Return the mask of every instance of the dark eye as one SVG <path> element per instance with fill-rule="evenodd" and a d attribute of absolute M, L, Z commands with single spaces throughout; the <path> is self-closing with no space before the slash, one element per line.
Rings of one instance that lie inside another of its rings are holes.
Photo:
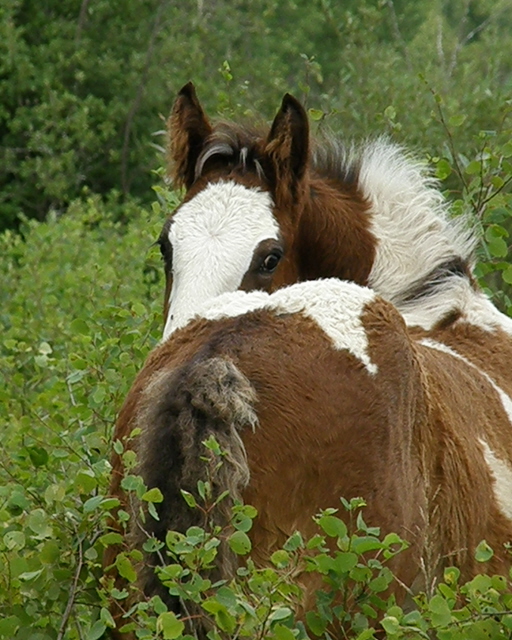
<path fill-rule="evenodd" d="M 281 252 L 273 251 L 265 257 L 260 266 L 260 271 L 265 274 L 269 274 L 274 272 L 278 265 L 282 257 Z"/>

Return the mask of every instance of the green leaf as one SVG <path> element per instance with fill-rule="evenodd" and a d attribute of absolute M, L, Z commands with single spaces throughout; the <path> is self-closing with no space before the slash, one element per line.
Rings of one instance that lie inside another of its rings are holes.
<path fill-rule="evenodd" d="M 457 114 L 459 115 L 454 115 L 449 118 L 449 125 L 453 127 L 458 127 L 462 125 L 466 119 L 466 115 L 464 114 Z"/>
<path fill-rule="evenodd" d="M 115 452 L 119 455 L 121 455 L 122 454 L 124 450 L 124 446 L 122 441 L 117 439 L 116 439 L 113 444 L 113 448 Z"/>
<path fill-rule="evenodd" d="M 130 474 L 123 477 L 121 483 L 121 487 L 126 491 L 141 491 L 144 487 L 142 478 L 139 476 Z"/>
<path fill-rule="evenodd" d="M 279 607 L 271 613 L 269 617 L 269 621 L 273 622 L 285 620 L 291 617 L 293 613 L 291 609 L 287 607 Z"/>
<path fill-rule="evenodd" d="M 336 570 L 343 573 L 347 573 L 356 566 L 358 561 L 358 557 L 355 553 L 349 552 L 343 552 L 337 554 L 335 558 L 335 566 Z"/>
<path fill-rule="evenodd" d="M 235 593 L 231 588 L 223 586 L 219 588 L 216 592 L 215 597 L 217 601 L 227 607 L 228 609 L 236 607 L 237 603 L 237 599 Z"/>
<path fill-rule="evenodd" d="M 502 273 L 502 277 L 504 281 L 508 284 L 512 284 L 512 265 L 509 265 Z"/>
<path fill-rule="evenodd" d="M 236 618 L 230 614 L 226 606 L 218 601 L 216 598 L 211 598 L 203 602 L 202 606 L 205 611 L 213 614 L 215 622 L 220 629 L 228 633 L 232 633 L 236 627 Z"/>
<path fill-rule="evenodd" d="M 80 318 L 73 319 L 70 324 L 70 327 L 73 333 L 86 335 L 90 335 L 90 328 L 84 320 Z"/>
<path fill-rule="evenodd" d="M 289 563 L 290 558 L 289 553 L 285 550 L 278 550 L 271 555 L 270 559 L 273 564 L 278 568 L 282 568 L 286 567 Z"/>
<path fill-rule="evenodd" d="M 475 559 L 479 562 L 487 562 L 493 557 L 494 553 L 492 549 L 484 539 L 478 545 L 475 552 Z"/>
<path fill-rule="evenodd" d="M 115 565 L 118 570 L 120 575 L 125 578 L 131 583 L 135 582 L 137 575 L 131 561 L 125 553 L 120 553 L 116 558 Z"/>
<path fill-rule="evenodd" d="M 94 496 L 85 501 L 85 502 L 83 506 L 84 513 L 88 513 L 92 512 L 98 508 L 104 498 L 100 495 L 96 496 Z"/>
<path fill-rule="evenodd" d="M 165 640 L 173 640 L 181 636 L 185 628 L 185 626 L 183 622 L 177 618 L 176 614 L 172 612 L 165 612 L 160 614 L 157 620 L 157 629 L 162 632 Z"/>
<path fill-rule="evenodd" d="M 0 637 L 5 638 L 14 638 L 16 632 L 20 625 L 20 619 L 16 616 L 13 615 L 0 619 Z"/>
<path fill-rule="evenodd" d="M 314 121 L 320 121 L 325 115 L 323 111 L 318 109 L 310 108 L 308 111 L 310 118 Z"/>
<path fill-rule="evenodd" d="M 444 569 L 444 581 L 449 585 L 456 585 L 460 577 L 460 569 L 456 567 L 448 567 Z"/>
<path fill-rule="evenodd" d="M 115 628 L 115 622 L 110 612 L 107 608 L 103 607 L 102 606 L 100 613 L 100 620 L 109 628 Z"/>
<path fill-rule="evenodd" d="M 468 175 L 474 175 L 479 174 L 482 170 L 482 162 L 480 161 L 476 160 L 472 161 L 466 166 L 465 171 Z"/>
<path fill-rule="evenodd" d="M 48 462 L 49 456 L 47 450 L 41 447 L 33 446 L 28 448 L 29 456 L 31 460 L 35 467 L 40 467 L 46 465 Z"/>
<path fill-rule="evenodd" d="M 104 387 L 102 386 L 97 386 L 92 393 L 91 396 L 94 401 L 97 405 L 101 404 L 105 399 L 106 395 L 106 391 Z"/>
<path fill-rule="evenodd" d="M 284 550 L 291 552 L 293 552 L 299 549 L 304 547 L 304 542 L 301 533 L 297 531 L 292 534 L 288 539 L 283 546 Z"/>
<path fill-rule="evenodd" d="M 400 624 L 396 617 L 392 616 L 387 616 L 382 619 L 381 624 L 384 629 L 388 635 L 396 635 L 400 628 Z"/>
<path fill-rule="evenodd" d="M 489 590 L 492 584 L 491 576 L 480 574 L 475 577 L 463 587 L 464 592 L 473 592 L 484 593 Z"/>
<path fill-rule="evenodd" d="M 81 470 L 77 473 L 74 483 L 74 485 L 78 492 L 84 494 L 90 493 L 96 488 L 98 483 L 93 471 L 89 469 Z"/>
<path fill-rule="evenodd" d="M 450 624 L 452 620 L 452 616 L 451 611 L 447 602 L 441 595 L 434 595 L 431 599 L 428 606 L 431 613 L 431 620 L 434 627 L 446 626 Z"/>
<path fill-rule="evenodd" d="M 296 640 L 295 636 L 289 628 L 281 624 L 275 624 L 272 628 L 273 635 L 276 640 Z"/>
<path fill-rule="evenodd" d="M 188 505 L 189 507 L 193 508 L 197 507 L 197 503 L 195 498 L 190 492 L 183 490 L 181 490 L 181 494 Z"/>
<path fill-rule="evenodd" d="M 201 443 L 209 450 L 213 452 L 216 456 L 220 456 L 222 455 L 222 451 L 220 448 L 219 444 L 213 435 L 208 438 Z"/>
<path fill-rule="evenodd" d="M 99 538 L 99 542 L 105 547 L 116 544 L 122 544 L 124 540 L 123 536 L 121 534 L 114 532 L 110 532 L 105 534 Z"/>
<path fill-rule="evenodd" d="M 20 580 L 27 581 L 27 582 L 33 580 L 37 578 L 42 574 L 43 570 L 44 569 L 40 569 L 38 570 L 29 572 L 25 572 L 21 574 L 18 576 Z"/>
<path fill-rule="evenodd" d="M 97 620 L 89 630 L 87 636 L 86 635 L 87 640 L 98 640 L 102 637 L 106 630 L 106 626 L 101 620 Z"/>
<path fill-rule="evenodd" d="M 390 583 L 390 578 L 385 575 L 381 575 L 371 580 L 368 587 L 371 591 L 375 593 L 379 593 L 387 589 Z"/>
<path fill-rule="evenodd" d="M 347 535 L 347 528 L 344 522 L 338 518 L 332 515 L 322 515 L 317 521 L 318 524 L 327 535 L 333 537 L 343 537 Z"/>
<path fill-rule="evenodd" d="M 131 312 L 137 316 L 146 316 L 147 314 L 147 310 L 145 306 L 141 303 L 139 302 L 135 302 L 132 306 L 131 310 L 133 311 Z"/>
<path fill-rule="evenodd" d="M 154 487 L 143 494 L 141 499 L 148 502 L 153 503 L 159 503 L 163 502 L 164 497 L 160 489 L 156 487 Z"/>
<path fill-rule="evenodd" d="M 384 110 L 384 114 L 388 119 L 393 120 L 395 120 L 396 116 L 396 110 L 394 106 L 390 105 Z"/>
<path fill-rule="evenodd" d="M 306 619 L 307 625 L 311 632 L 317 636 L 322 636 L 326 629 L 328 621 L 324 618 L 320 616 L 317 612 L 310 611 L 306 613 Z"/>
<path fill-rule="evenodd" d="M 235 531 L 228 539 L 228 543 L 233 552 L 239 555 L 247 555 L 251 551 L 252 545 L 250 540 L 246 533 L 242 531 Z"/>
<path fill-rule="evenodd" d="M 78 382 L 84 378 L 87 374 L 87 370 L 76 370 L 67 376 L 66 381 L 70 384 L 74 384 Z"/>
<path fill-rule="evenodd" d="M 29 515 L 27 521 L 28 527 L 34 532 L 36 539 L 42 539 L 50 537 L 53 535 L 53 529 L 49 521 L 47 513 L 42 509 L 34 509 Z"/>
<path fill-rule="evenodd" d="M 499 237 L 496 237 L 491 240 L 487 244 L 489 251 L 492 256 L 497 257 L 503 258 L 507 256 L 508 252 L 508 248 L 507 244 L 504 239 Z"/>
<path fill-rule="evenodd" d="M 501 154 L 504 158 L 508 158 L 512 156 L 512 141 L 506 143 L 505 144 L 502 148 L 501 153 Z"/>
<path fill-rule="evenodd" d="M 372 536 L 357 536 L 352 539 L 351 544 L 351 548 L 355 553 L 360 554 L 382 549 L 384 547 L 384 543 L 377 538 Z"/>
<path fill-rule="evenodd" d="M 439 180 L 444 180 L 452 173 L 452 169 L 450 165 L 446 159 L 442 159 L 437 162 L 436 168 L 436 175 Z"/>

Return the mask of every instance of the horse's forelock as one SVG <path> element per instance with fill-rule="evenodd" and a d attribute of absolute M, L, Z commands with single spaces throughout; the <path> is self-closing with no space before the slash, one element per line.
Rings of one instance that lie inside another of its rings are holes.
<path fill-rule="evenodd" d="M 207 140 L 196 162 L 195 175 L 196 180 L 204 174 L 207 162 L 212 158 L 216 158 L 227 165 L 232 169 L 245 173 L 251 171 L 255 172 L 260 180 L 266 178 L 262 162 L 262 148 L 264 136 L 258 129 L 237 125 L 227 122 L 220 122 Z"/>

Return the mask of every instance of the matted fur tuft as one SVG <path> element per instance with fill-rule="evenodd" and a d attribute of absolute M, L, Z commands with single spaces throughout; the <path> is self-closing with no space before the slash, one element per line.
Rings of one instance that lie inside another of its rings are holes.
<path fill-rule="evenodd" d="M 181 367 L 157 375 L 145 390 L 142 405 L 136 423 L 142 432 L 138 440 L 138 471 L 149 488 L 158 487 L 163 495 L 163 502 L 158 505 L 159 521 L 147 515 L 145 523 L 137 522 L 132 529 L 132 538 L 135 546 L 141 548 L 148 535 L 164 541 L 168 530 L 184 531 L 191 526 L 229 526 L 230 510 L 234 500 L 240 499 L 241 491 L 249 482 L 250 475 L 244 446 L 239 432 L 246 427 L 254 429 L 257 423 L 257 417 L 253 407 L 256 396 L 251 384 L 230 360 L 217 357 L 203 360 L 195 360 Z M 189 508 L 181 494 L 181 489 L 190 492 L 199 500 L 197 493 L 197 481 L 209 479 L 212 485 L 213 500 L 226 490 L 230 493 L 212 512 L 211 522 L 206 523 L 201 510 Z M 172 606 L 168 595 L 155 575 L 153 567 L 159 561 L 158 557 L 147 555 L 141 573 L 141 586 L 148 593 L 157 593 Z M 220 548 L 219 577 L 232 575 L 235 558 L 226 545 Z M 202 443 L 213 435 L 224 453 L 221 466 L 211 454 L 209 463 L 204 461 L 210 453 Z"/>

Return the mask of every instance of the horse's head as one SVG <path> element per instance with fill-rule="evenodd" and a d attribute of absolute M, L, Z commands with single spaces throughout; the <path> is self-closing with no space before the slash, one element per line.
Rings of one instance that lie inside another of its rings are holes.
<path fill-rule="evenodd" d="M 295 237 L 306 185 L 309 154 L 309 132 L 307 116 L 299 102 L 290 95 L 286 95 L 269 131 L 263 134 L 231 124 L 211 125 L 198 100 L 193 85 L 189 82 L 179 93 L 169 119 L 171 177 L 175 187 L 184 187 L 186 191 L 183 202 L 166 222 L 159 240 L 165 265 L 166 279 L 164 336 L 186 323 L 206 301 L 222 293 L 240 289 L 247 290 L 261 289 L 269 292 L 298 280 Z"/>

